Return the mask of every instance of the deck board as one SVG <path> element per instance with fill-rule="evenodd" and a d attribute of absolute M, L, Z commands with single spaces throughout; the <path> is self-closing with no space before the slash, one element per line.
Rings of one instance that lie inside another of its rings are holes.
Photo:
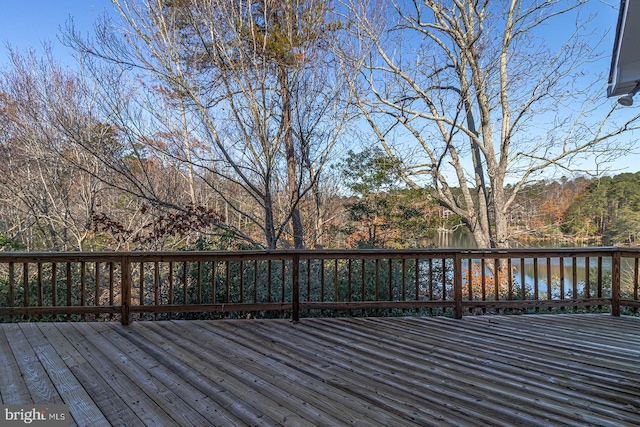
<path fill-rule="evenodd" d="M 14 354 L 18 369 L 30 394 L 30 401 L 24 403 L 36 403 L 59 404 L 64 403 L 52 382 L 45 368 L 41 363 L 35 349 L 31 347 L 26 336 L 22 332 L 19 324 L 10 324 L 3 328 L 10 348 Z"/>
<path fill-rule="evenodd" d="M 234 382 L 233 378 L 226 379 L 224 373 L 218 370 L 216 364 L 205 363 L 204 359 L 190 351 L 190 343 L 182 343 L 182 339 L 174 343 L 146 327 L 139 322 L 126 329 L 116 329 L 149 354 L 153 354 L 158 361 L 184 379 L 201 392 L 205 394 L 228 412 L 229 416 L 235 417 L 241 424 L 236 425 L 271 425 L 275 423 L 257 409 L 237 396 L 232 389 Z"/>
<path fill-rule="evenodd" d="M 187 423 L 191 425 L 228 425 L 236 420 L 225 415 L 224 408 L 212 400 L 208 396 L 192 386 L 184 379 L 164 366 L 156 359 L 132 342 L 127 340 L 123 340 L 121 335 L 112 328 L 102 322 L 91 325 L 99 331 L 116 347 L 137 362 L 139 368 L 147 373 L 173 392 L 174 398 L 179 397 L 181 401 L 185 396 L 189 396 L 189 407 L 185 408 L 187 412 L 198 414 L 198 419 L 178 420 L 178 422 Z"/>
<path fill-rule="evenodd" d="M 140 425 L 141 421 L 135 414 L 116 393 L 106 392 L 111 390 L 109 383 L 93 368 L 81 354 L 68 340 L 59 329 L 54 323 L 39 323 L 38 327 L 57 352 L 75 377 L 83 386 L 88 395 L 94 402 L 94 410 L 99 411 L 103 414 L 110 414 L 110 418 L 105 425 Z M 76 414 L 72 402 L 68 402 L 71 415 L 79 421 L 88 414 Z M 67 331 L 67 337 L 71 331 Z"/>
<path fill-rule="evenodd" d="M 103 342 L 102 347 L 107 349 L 109 356 L 105 355 L 101 349 L 99 342 L 105 340 L 95 335 L 90 324 L 71 324 L 55 324 L 58 328 L 85 358 L 93 370 L 97 373 L 98 377 L 93 386 L 106 386 L 105 388 L 92 390 L 94 395 L 106 394 L 114 396 L 119 396 L 122 401 L 121 405 L 124 405 L 138 417 L 144 425 L 160 425 L 171 420 L 168 414 L 161 409 L 143 390 L 136 377 L 131 378 L 124 372 L 119 369 L 119 364 L 111 359 L 111 350 Z M 103 412 L 106 418 L 113 424 L 115 420 L 120 418 L 120 413 L 112 414 Z"/>
<path fill-rule="evenodd" d="M 0 377 L 0 395 L 3 404 L 17 404 L 30 402 L 31 400 L 29 391 L 25 383 L 14 355 L 5 334 L 5 326 L 0 329 L 0 364 L 3 368 L 3 373 Z"/>
<path fill-rule="evenodd" d="M 340 391 L 313 376 L 295 369 L 280 369 L 286 362 L 280 352 L 268 354 L 264 352 L 264 346 L 258 349 L 252 347 L 250 342 L 232 334 L 225 334 L 217 325 L 201 324 L 202 331 L 197 334 L 205 339 L 223 340 L 227 345 L 216 352 L 217 356 L 230 362 L 235 359 L 236 368 L 240 368 L 263 381 L 266 386 L 265 393 L 270 394 L 284 405 L 297 405 L 303 408 L 302 415 L 306 418 L 307 422 L 311 421 L 326 425 L 339 425 L 347 423 L 367 426 L 390 425 L 403 425 L 407 422 L 399 417 L 387 416 L 381 418 L 379 414 L 362 412 L 355 420 L 353 414 L 361 411 L 367 402 L 353 398 L 348 394 Z M 188 322 L 182 324 L 183 328 L 190 327 Z M 324 399 L 316 399 L 319 394 Z M 283 389 L 278 393 L 273 391 Z"/>
<path fill-rule="evenodd" d="M 215 376 L 228 378 L 232 377 L 235 381 L 231 384 L 238 396 L 255 407 L 275 421 L 284 425 L 307 425 L 315 420 L 326 425 L 334 425 L 336 420 L 315 408 L 313 401 L 305 402 L 284 386 L 279 386 L 283 381 L 279 377 L 279 367 L 263 367 L 262 371 L 256 366 L 259 362 L 256 356 L 246 356 L 247 351 L 240 347 L 236 347 L 223 339 L 213 340 L 210 334 L 203 330 L 196 324 L 189 322 L 174 322 L 170 329 L 164 325 L 160 325 L 159 333 L 169 339 L 174 340 L 181 337 L 189 342 L 191 346 L 191 350 L 210 366 L 217 365 Z M 216 344 L 199 348 L 202 342 L 213 342 Z"/>
<path fill-rule="evenodd" d="M 237 426 L 249 425 L 472 426 L 640 426 L 640 318 L 603 315 L 564 314 L 513 316 L 471 316 L 458 320 L 440 317 L 303 319 L 296 325 L 286 320 L 146 321 L 123 326 L 116 322 L 0 324 L 0 361 L 7 375 L 0 375 L 1 403 L 68 403 L 75 425 L 108 425 L 151 426 L 192 425 Z"/>
<path fill-rule="evenodd" d="M 75 414 L 74 422 L 81 426 L 90 425 L 98 427 L 103 426 L 109 426 L 109 424 L 101 412 L 97 409 L 95 404 L 82 385 L 71 372 L 69 366 L 65 364 L 58 352 L 57 352 L 38 327 L 36 323 L 22 323 L 20 326 L 21 331 L 25 336 L 37 355 L 39 360 L 59 394 L 62 401 L 69 402 L 70 408 L 70 412 Z"/>

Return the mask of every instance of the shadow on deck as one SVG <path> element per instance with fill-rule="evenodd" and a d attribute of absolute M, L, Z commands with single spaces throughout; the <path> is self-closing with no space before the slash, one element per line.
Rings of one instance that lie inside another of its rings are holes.
<path fill-rule="evenodd" d="M 401 426 L 405 425 L 552 426 L 640 426 L 640 318 L 569 314 L 565 315 L 470 316 L 460 320 L 445 318 L 359 318 L 305 319 L 296 325 L 287 320 L 181 321 L 136 322 L 126 327 L 114 322 L 0 324 L 0 395 L 4 404 L 69 403 L 73 422 L 79 426 L 122 425 L 136 426 L 322 425 Z"/>

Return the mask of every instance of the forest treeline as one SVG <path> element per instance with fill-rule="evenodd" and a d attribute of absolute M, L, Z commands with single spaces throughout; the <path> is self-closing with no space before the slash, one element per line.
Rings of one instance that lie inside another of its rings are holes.
<path fill-rule="evenodd" d="M 144 160 L 145 169 L 141 169 L 139 157 L 135 162 L 125 155 L 121 161 L 137 165 L 128 171 L 137 179 L 144 179 L 166 199 L 185 208 L 180 209 L 154 204 L 123 189 L 131 184 L 97 162 L 90 162 L 78 152 L 68 151 L 65 156 L 38 144 L 43 141 L 29 138 L 21 141 L 15 140 L 5 155 L 10 160 L 2 166 L 0 221 L 0 244 L 5 251 L 86 250 L 131 250 L 260 249 L 261 230 L 242 214 L 231 209 L 223 196 L 213 197 L 204 185 L 189 186 L 185 172 L 152 158 Z M 316 237 L 316 248 L 407 248 L 423 246 L 439 232 L 449 232 L 464 227 L 463 219 L 439 205 L 430 189 L 412 189 L 404 185 L 381 151 L 376 148 L 357 153 L 350 151 L 328 176 L 331 184 L 323 186 L 323 191 L 312 196 L 321 198 L 324 214 L 320 231 L 316 223 L 304 221 L 304 235 Z M 511 239 L 525 244 L 540 239 L 554 239 L 583 244 L 635 245 L 640 237 L 640 172 L 595 178 L 579 177 L 574 179 L 544 180 L 528 185 L 519 192 L 509 218 Z M 233 182 L 219 180 L 218 185 L 237 198 L 242 196 Z M 314 217 L 308 210 L 318 207 L 306 198 L 301 206 L 304 218 Z M 244 211 L 247 216 L 260 209 L 246 200 Z M 293 247 L 293 239 L 288 234 L 283 247 Z"/>
<path fill-rule="evenodd" d="M 640 172 L 593 178 L 580 177 L 570 180 L 564 177 L 560 180 L 546 180 L 529 186 L 518 196 L 518 203 L 513 213 L 512 232 L 515 238 L 526 239 L 531 237 L 554 238 L 564 239 L 569 242 L 614 245 L 637 245 L 640 234 Z"/>
<path fill-rule="evenodd" d="M 113 0 L 113 11 L 97 19 L 90 34 L 79 33 L 70 20 L 58 36 L 78 61 L 62 65 L 48 48 L 42 55 L 8 49 L 9 64 L 0 73 L 0 242 L 6 250 L 148 250 L 284 248 L 418 247 L 439 230 L 467 229 L 479 247 L 507 247 L 514 238 L 558 236 L 620 244 L 636 242 L 635 174 L 589 179 L 580 176 L 601 176 L 607 165 L 634 149 L 640 114 L 603 97 L 602 85 L 609 57 L 601 47 L 606 35 L 592 17 L 603 4 L 578 0 L 487 1 L 303 0 L 254 0 L 234 3 L 226 0 Z M 561 30 L 550 39 L 548 25 Z M 547 178 L 563 174 L 570 178 L 556 181 Z"/>

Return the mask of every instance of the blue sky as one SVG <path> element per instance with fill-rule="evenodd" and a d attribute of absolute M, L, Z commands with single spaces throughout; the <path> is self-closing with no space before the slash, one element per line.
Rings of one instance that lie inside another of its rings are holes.
<path fill-rule="evenodd" d="M 0 71 L 8 62 L 6 44 L 23 51 L 32 46 L 41 52 L 42 42 L 51 42 L 54 47 L 54 55 L 59 61 L 72 63 L 71 51 L 61 44 L 58 38 L 67 21 L 72 18 L 77 29 L 84 34 L 91 32 L 93 21 L 106 11 L 113 12 L 113 6 L 109 0 L 0 0 L 0 64 Z M 593 23 L 596 28 L 609 31 L 607 39 L 602 47 L 609 56 L 612 50 L 619 0 L 591 0 L 587 3 L 588 13 L 598 13 Z M 615 164 L 616 172 L 628 171 L 633 172 L 640 170 L 640 154 L 626 156 Z M 549 40 L 565 39 L 563 32 L 567 30 L 560 27 L 548 26 Z M 594 74 L 608 74 L 609 58 L 592 65 Z M 637 95 L 632 109 L 640 108 L 640 95 Z"/>
<path fill-rule="evenodd" d="M 60 44 L 58 37 L 67 20 L 72 17 L 77 28 L 82 32 L 87 32 L 91 30 L 93 21 L 105 11 L 114 11 L 110 0 L 0 0 L 0 53 L 0 64 L 6 63 L 6 51 L 5 47 L 7 43 L 22 50 L 31 47 L 39 48 L 43 41 L 49 41 L 54 43 L 56 56 L 60 57 L 66 54 L 66 48 Z M 587 5 L 589 12 L 597 13 L 595 24 L 600 27 L 610 27 L 613 34 L 616 25 L 618 0 L 590 0 Z M 562 31 L 558 28 L 549 28 L 550 32 Z M 611 33 L 610 37 L 612 45 L 613 41 Z"/>
<path fill-rule="evenodd" d="M 40 50 L 42 43 L 48 41 L 53 43 L 55 56 L 61 59 L 69 54 L 67 49 L 58 40 L 60 29 L 65 27 L 67 20 L 72 17 L 77 28 L 85 33 L 91 30 L 93 21 L 105 11 L 113 11 L 113 6 L 109 0 L 0 0 L 0 58 L 0 66 L 7 63 L 7 51 L 5 46 L 9 43 L 12 47 L 22 50 L 32 47 Z"/>

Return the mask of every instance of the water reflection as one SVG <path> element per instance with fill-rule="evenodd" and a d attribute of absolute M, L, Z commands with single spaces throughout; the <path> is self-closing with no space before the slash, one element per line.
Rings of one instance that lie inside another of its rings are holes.
<path fill-rule="evenodd" d="M 547 299 L 550 290 L 552 298 L 565 298 L 586 297 L 587 291 L 590 297 L 597 295 L 598 287 L 598 257 L 592 257 L 588 258 L 588 267 L 586 257 L 568 258 L 550 258 L 526 259 L 514 258 L 511 262 L 511 275 L 514 288 L 521 291 L 523 281 L 529 298 Z M 440 232 L 431 239 L 425 242 L 425 246 L 451 248 L 472 249 L 477 247 L 471 233 L 465 230 L 458 230 L 451 232 Z M 611 257 L 602 257 L 602 280 L 600 286 L 607 288 L 610 283 L 611 266 L 612 262 Z M 536 245 L 529 247 L 554 248 L 572 246 L 562 242 L 549 240 L 538 241 Z M 621 271 L 622 275 L 622 287 L 625 288 L 625 282 L 630 282 L 629 277 L 632 273 L 633 267 L 623 260 Z M 493 279 L 493 261 L 487 259 L 485 269 L 485 276 Z M 473 268 L 479 275 L 481 261 L 475 259 Z M 512 247 L 522 247 L 523 245 L 517 244 Z M 584 285 L 588 280 L 589 288 Z M 607 294 L 608 288 L 602 291 Z M 537 288 L 538 296 L 534 295 Z M 465 268 L 469 268 L 465 261 Z M 575 272 L 573 265 L 575 261 Z"/>
<path fill-rule="evenodd" d="M 465 229 L 460 229 L 453 231 L 438 231 L 436 235 L 431 238 L 427 238 L 420 243 L 425 247 L 452 248 L 459 248 L 470 249 L 477 248 L 473 235 Z"/>
<path fill-rule="evenodd" d="M 552 297 L 557 298 L 562 296 L 569 298 L 576 296 L 585 296 L 587 277 L 591 285 L 598 279 L 597 275 L 598 259 L 589 257 L 589 269 L 585 258 L 562 258 L 549 258 L 542 258 L 535 260 L 530 258 L 523 261 L 519 259 L 512 260 L 514 283 L 521 283 L 524 272 L 524 282 L 528 289 L 533 290 L 537 279 L 539 293 L 538 298 L 547 298 L 550 285 L 552 292 Z M 611 269 L 611 257 L 602 258 L 602 268 L 606 275 Z M 590 296 L 594 295 L 594 289 L 589 289 Z M 573 265 L 575 261 L 575 270 Z"/>
<path fill-rule="evenodd" d="M 453 248 L 472 249 L 478 248 L 472 235 L 467 229 L 462 228 L 452 231 L 439 230 L 433 237 L 422 240 L 420 244 L 425 247 Z M 529 242 L 523 242 L 514 240 L 509 242 L 512 248 L 550 248 L 575 247 L 576 245 L 572 242 L 563 241 L 554 239 L 539 239 Z"/>

